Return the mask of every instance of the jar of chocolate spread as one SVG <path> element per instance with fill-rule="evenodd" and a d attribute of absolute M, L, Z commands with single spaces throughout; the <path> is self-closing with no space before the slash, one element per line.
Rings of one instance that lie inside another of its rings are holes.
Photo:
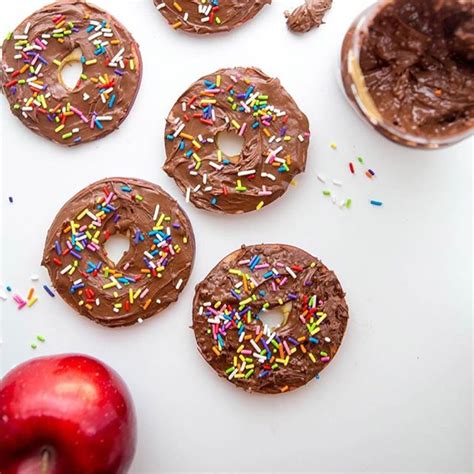
<path fill-rule="evenodd" d="M 341 72 L 343 86 L 347 97 L 358 113 L 382 134 L 393 141 L 407 146 L 425 148 L 436 148 L 453 144 L 473 134 L 474 130 L 474 0 L 382 0 L 366 10 L 356 19 L 346 34 L 341 51 Z"/>

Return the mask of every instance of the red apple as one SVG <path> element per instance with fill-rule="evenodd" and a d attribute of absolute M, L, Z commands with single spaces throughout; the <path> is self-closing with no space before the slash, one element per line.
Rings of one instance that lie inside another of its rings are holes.
<path fill-rule="evenodd" d="M 69 354 L 36 358 L 21 364 L 8 373 L 0 383 L 0 474 L 113 474 L 126 472 L 132 460 L 136 445 L 136 421 L 133 403 L 125 383 L 115 371 L 96 359 L 82 355 Z"/>

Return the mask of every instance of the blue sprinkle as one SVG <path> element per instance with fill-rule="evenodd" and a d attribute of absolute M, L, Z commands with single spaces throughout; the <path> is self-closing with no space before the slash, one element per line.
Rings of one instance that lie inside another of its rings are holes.
<path fill-rule="evenodd" d="M 384 204 L 380 201 L 375 200 L 371 200 L 370 203 L 371 205 L 380 207 L 381 206 Z"/>
<path fill-rule="evenodd" d="M 43 285 L 44 290 L 52 297 L 55 297 L 55 295 L 52 291 L 47 285 Z"/>

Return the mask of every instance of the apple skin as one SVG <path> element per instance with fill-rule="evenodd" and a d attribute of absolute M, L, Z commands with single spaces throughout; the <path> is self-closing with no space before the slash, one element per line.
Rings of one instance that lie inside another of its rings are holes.
<path fill-rule="evenodd" d="M 36 358 L 21 364 L 4 376 L 0 383 L 0 474 L 117 474 L 127 472 L 133 458 L 136 446 L 136 418 L 133 403 L 127 387 L 119 375 L 112 369 L 96 359 L 80 354 L 68 354 Z"/>

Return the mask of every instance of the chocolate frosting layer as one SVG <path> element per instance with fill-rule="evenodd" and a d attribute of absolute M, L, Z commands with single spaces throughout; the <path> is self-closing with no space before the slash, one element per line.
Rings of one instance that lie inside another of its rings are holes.
<path fill-rule="evenodd" d="M 284 12 L 287 19 L 287 25 L 290 30 L 302 33 L 307 32 L 314 28 L 319 28 L 324 22 L 324 17 L 329 9 L 332 7 L 332 0 L 305 0 L 305 3 L 291 12 Z"/>
<path fill-rule="evenodd" d="M 241 67 L 220 70 L 203 77 L 191 85 L 178 100 L 168 115 L 165 132 L 166 161 L 164 167 L 167 174 L 175 179 L 176 183 L 190 201 L 199 208 L 230 214 L 247 212 L 258 209 L 272 202 L 284 193 L 294 177 L 305 169 L 309 139 L 309 126 L 307 118 L 277 79 L 271 78 L 258 69 Z M 230 132 L 243 136 L 244 146 L 239 156 L 226 156 L 218 147 L 218 134 L 222 132 Z"/>
<path fill-rule="evenodd" d="M 128 115 L 139 89 L 142 71 L 141 60 L 138 46 L 128 31 L 116 19 L 106 12 L 81 0 L 61 0 L 39 10 L 23 21 L 6 39 L 3 44 L 2 71 L 2 87 L 13 113 L 29 128 L 36 133 L 60 144 L 70 146 L 95 140 L 114 131 Z M 82 75 L 73 90 L 65 85 L 60 73 L 69 62 L 82 62 Z"/>
<path fill-rule="evenodd" d="M 200 353 L 217 373 L 248 392 L 280 393 L 292 390 L 304 385 L 318 375 L 334 357 L 341 343 L 348 320 L 348 309 L 345 299 L 345 295 L 335 274 L 318 260 L 303 250 L 291 246 L 278 244 L 268 244 L 243 247 L 224 258 L 196 288 L 193 306 L 193 328 Z M 284 314 L 284 322 L 277 329 L 267 327 L 260 319 L 265 310 L 280 308 Z"/>
<path fill-rule="evenodd" d="M 162 0 L 153 0 L 156 7 L 174 29 L 180 29 L 190 33 L 205 34 L 224 32 L 229 31 L 240 26 L 253 18 L 266 4 L 270 4 L 272 0 Z"/>
<path fill-rule="evenodd" d="M 129 178 L 109 178 L 94 183 L 78 193 L 63 206 L 52 223 L 46 239 L 42 263 L 48 270 L 53 285 L 65 301 L 79 313 L 100 324 L 109 327 L 130 325 L 148 318 L 162 310 L 176 300 L 188 281 L 194 261 L 195 243 L 191 225 L 186 215 L 174 199 L 158 186 L 142 180 Z M 116 264 L 109 259 L 104 244 L 113 234 L 121 234 L 130 238 L 130 248 Z"/>
<path fill-rule="evenodd" d="M 395 0 L 384 5 L 372 20 L 367 33 L 361 38 L 360 67 L 365 85 L 377 112 L 385 123 L 402 133 L 429 139 L 442 139 L 458 135 L 474 129 L 474 10 L 472 0 Z M 343 81 L 350 97 L 354 97 L 347 68 L 348 51 L 351 46 L 354 29 L 348 32 L 343 50 Z"/>

